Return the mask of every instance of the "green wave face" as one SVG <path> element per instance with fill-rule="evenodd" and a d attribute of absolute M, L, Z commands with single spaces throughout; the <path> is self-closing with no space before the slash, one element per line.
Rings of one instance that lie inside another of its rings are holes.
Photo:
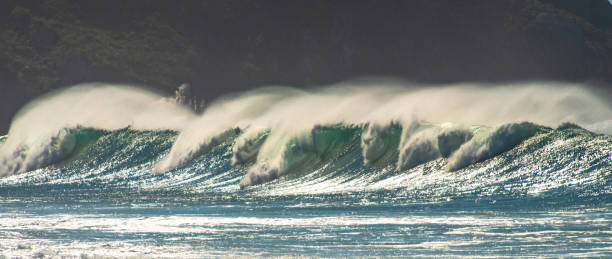
<path fill-rule="evenodd" d="M 291 140 L 282 156 L 284 161 L 284 167 L 287 172 L 291 171 L 302 170 L 306 168 L 315 168 L 319 166 L 323 163 L 331 160 L 337 157 L 345 151 L 346 147 L 358 140 L 360 129 L 355 127 L 335 126 L 316 126 L 311 131 Z"/>

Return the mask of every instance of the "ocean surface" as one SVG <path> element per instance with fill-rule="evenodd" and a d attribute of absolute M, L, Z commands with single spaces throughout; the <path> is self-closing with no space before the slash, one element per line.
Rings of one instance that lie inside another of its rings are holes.
<path fill-rule="evenodd" d="M 361 257 L 612 257 L 612 137 L 609 133 L 612 115 L 606 102 L 588 106 L 571 106 L 582 101 L 593 104 L 592 99 L 543 97 L 530 103 L 529 111 L 515 116 L 494 106 L 482 116 L 467 107 L 460 111 L 485 122 L 505 114 L 500 123 L 473 123 L 460 119 L 453 123 L 433 113 L 450 114 L 450 109 L 416 109 L 427 116 L 414 120 L 415 109 L 402 106 L 408 115 L 389 116 L 389 107 L 367 116 L 361 111 L 385 106 L 377 102 L 365 104 L 372 94 L 320 101 L 336 93 L 323 96 L 276 89 L 262 103 L 260 91 L 211 105 L 203 114 L 193 114 L 171 104 L 147 105 L 160 97 L 145 90 L 95 85 L 77 87 L 33 102 L 18 114 L 7 137 L 0 137 L 0 252 L 6 258 L 54 257 L 73 258 L 118 257 L 171 257 L 175 258 L 296 256 L 332 258 Z M 129 105 L 115 97 L 104 105 L 104 92 L 129 96 Z M 523 100 L 522 92 L 533 94 L 533 86 L 527 90 L 511 89 Z M 89 98 L 99 99 L 103 104 L 92 108 Z M 561 106 L 570 106 L 558 116 L 546 109 L 559 111 Z M 414 97 L 415 91 L 398 90 L 407 96 Z M 345 116 L 348 110 L 357 112 L 355 117 Z M 438 90 L 455 94 L 454 88 Z M 508 101 L 522 108 L 529 105 Z M 428 97 L 445 94 L 427 92 Z M 335 111 L 343 116 L 327 116 Z M 386 96 L 383 103 L 394 103 Z M 540 92 L 548 88 L 537 86 Z"/>

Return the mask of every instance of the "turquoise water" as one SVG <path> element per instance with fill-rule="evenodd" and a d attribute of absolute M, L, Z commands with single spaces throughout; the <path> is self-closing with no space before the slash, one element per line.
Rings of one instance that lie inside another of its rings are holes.
<path fill-rule="evenodd" d="M 8 258 L 40 256 L 59 257 L 112 256 L 174 257 L 271 256 L 357 257 L 451 256 L 462 257 L 539 256 L 612 256 L 612 137 L 592 133 L 577 127 L 561 127 L 557 129 L 542 128 L 483 155 L 479 155 L 466 167 L 450 172 L 446 169 L 450 158 L 425 159 L 415 167 L 397 170 L 397 159 L 364 166 L 361 131 L 353 129 L 312 134 L 325 144 L 306 149 L 298 140 L 286 157 L 294 167 L 276 179 L 240 189 L 239 184 L 255 161 L 232 165 L 236 136 L 230 136 L 208 151 L 199 153 L 191 161 L 164 173 L 152 174 L 152 169 L 169 153 L 179 134 L 173 131 L 139 131 L 127 129 L 112 131 L 77 129 L 75 147 L 61 161 L 42 168 L 0 178 L 0 252 Z M 307 151 L 315 154 L 302 155 Z"/>

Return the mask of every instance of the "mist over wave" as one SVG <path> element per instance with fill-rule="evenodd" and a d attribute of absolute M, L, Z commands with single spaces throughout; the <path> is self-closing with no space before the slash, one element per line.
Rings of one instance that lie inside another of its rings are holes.
<path fill-rule="evenodd" d="M 9 131 L 7 140 L 0 150 L 0 176 L 23 172 L 35 169 L 59 162 L 70 154 L 77 144 L 76 134 L 78 128 L 88 128 L 104 130 L 116 130 L 128 127 L 137 130 L 162 130 L 166 129 L 181 130 L 197 116 L 186 108 L 164 101 L 162 96 L 147 90 L 129 86 L 100 84 L 83 84 L 57 91 L 33 101 L 20 110 L 13 120 Z"/>
<path fill-rule="evenodd" d="M 212 103 L 202 114 L 195 114 L 182 107 L 163 101 L 163 96 L 141 89 L 126 86 L 94 84 L 72 87 L 34 101 L 20 111 L 13 121 L 7 140 L 0 147 L 0 176 L 29 171 L 61 162 L 101 135 L 124 128 L 143 131 L 171 130 L 179 133 L 169 150 L 155 155 L 154 165 L 143 170 L 159 174 L 189 165 L 195 159 L 225 144 L 231 145 L 231 162 L 233 166 L 246 168 L 246 173 L 240 182 L 241 188 L 267 182 L 288 174 L 316 169 L 345 156 L 357 147 L 360 151 L 357 158 L 363 166 L 384 168 L 391 164 L 394 171 L 404 171 L 440 158 L 445 160 L 445 171 L 455 171 L 496 156 L 539 134 L 548 134 L 561 123 L 570 122 L 600 133 L 611 133 L 612 108 L 609 103 L 579 85 L 552 83 L 528 83 L 503 85 L 463 84 L 440 86 L 421 86 L 414 84 L 391 82 L 348 82 L 311 91 L 306 91 L 283 87 L 263 88 L 222 98 Z M 94 129 L 103 131 L 88 131 L 83 129 Z"/>

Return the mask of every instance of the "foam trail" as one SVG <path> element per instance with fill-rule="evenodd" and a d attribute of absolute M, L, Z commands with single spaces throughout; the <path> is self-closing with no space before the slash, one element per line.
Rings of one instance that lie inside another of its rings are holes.
<path fill-rule="evenodd" d="M 85 84 L 68 88 L 37 99 L 21 109 L 13 121 L 9 130 L 8 138 L 0 151 L 0 176 L 23 172 L 46 166 L 60 161 L 70 154 L 75 145 L 74 128 L 92 128 L 106 130 L 113 130 L 129 127 L 139 130 L 155 130 L 166 129 L 179 130 L 187 125 L 194 116 L 189 110 L 171 103 L 160 101 L 163 97 L 143 89 L 119 85 L 95 84 Z"/>

